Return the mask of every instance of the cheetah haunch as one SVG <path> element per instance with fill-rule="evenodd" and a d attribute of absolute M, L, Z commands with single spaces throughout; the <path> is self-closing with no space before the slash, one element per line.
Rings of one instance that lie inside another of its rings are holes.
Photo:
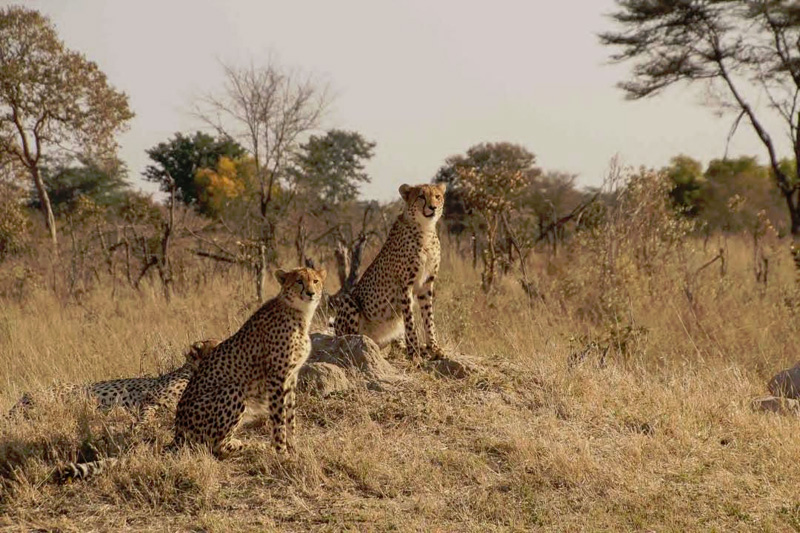
<path fill-rule="evenodd" d="M 401 335 L 404 328 L 408 356 L 413 359 L 423 356 L 438 358 L 444 355 L 437 341 L 433 315 L 434 282 L 440 266 L 440 245 L 435 225 L 443 213 L 445 184 L 403 185 L 398 189 L 406 206 L 393 225 L 386 241 L 374 260 L 351 290 L 332 299 L 337 313 L 334 325 L 336 335 L 365 334 L 382 347 Z M 419 304 L 424 324 L 426 344 L 420 343 L 415 326 L 412 305 L 415 298 Z"/>

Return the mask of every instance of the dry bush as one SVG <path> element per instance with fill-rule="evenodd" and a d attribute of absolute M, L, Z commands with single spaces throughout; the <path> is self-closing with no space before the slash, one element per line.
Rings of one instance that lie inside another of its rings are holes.
<path fill-rule="evenodd" d="M 30 236 L 30 221 L 21 202 L 22 196 L 15 188 L 0 181 L 0 262 L 9 257 L 19 254 L 28 248 Z"/>

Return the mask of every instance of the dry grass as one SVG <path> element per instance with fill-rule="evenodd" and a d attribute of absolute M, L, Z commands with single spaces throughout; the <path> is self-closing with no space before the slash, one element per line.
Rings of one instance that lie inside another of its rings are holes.
<path fill-rule="evenodd" d="M 321 530 L 484 531 L 533 530 L 779 531 L 800 530 L 800 444 L 797 419 L 752 412 L 748 401 L 765 390 L 765 379 L 797 358 L 798 320 L 793 307 L 794 281 L 789 256 L 775 255 L 770 284 L 765 290 L 754 283 L 747 244 L 733 239 L 725 278 L 713 266 L 700 272 L 693 284 L 693 307 L 685 295 L 686 278 L 714 253 L 684 249 L 680 264 L 667 259 L 663 273 L 631 280 L 615 297 L 614 313 L 599 316 L 595 309 L 607 307 L 608 293 L 598 295 L 590 266 L 569 255 L 530 266 L 544 300 L 530 304 L 514 281 L 506 278 L 493 295 L 481 294 L 479 276 L 461 260 L 450 256 L 443 269 L 437 309 L 440 333 L 450 351 L 468 353 L 479 368 L 468 380 L 447 380 L 408 366 L 400 356 L 391 360 L 412 378 L 392 392 L 357 391 L 323 400 L 312 396 L 300 397 L 300 442 L 297 457 L 282 461 L 265 448 L 262 428 L 245 429 L 246 452 L 223 463 L 190 449 L 176 455 L 158 454 L 170 437 L 168 416 L 135 430 L 124 412 L 103 416 L 80 404 L 45 406 L 29 421 L 0 421 L 0 524 L 11 529 L 208 531 Z M 247 280 L 230 277 L 178 295 L 167 306 L 156 289 L 109 298 L 106 291 L 86 295 L 81 304 L 62 306 L 45 292 L 34 292 L 22 303 L 0 302 L 1 409 L 9 407 L 22 391 L 59 381 L 84 381 L 153 372 L 179 360 L 181 349 L 194 340 L 232 333 L 253 310 Z M 58 486 L 46 481 L 51 470 L 63 460 L 91 457 L 95 453 L 127 456 L 121 466 L 85 483 Z M 567 364 L 569 354 L 591 340 L 611 344 L 606 367 L 599 368 L 593 356 L 574 368 Z"/>

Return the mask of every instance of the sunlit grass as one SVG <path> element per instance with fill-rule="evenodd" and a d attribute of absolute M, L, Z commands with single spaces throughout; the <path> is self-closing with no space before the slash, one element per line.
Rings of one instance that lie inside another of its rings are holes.
<path fill-rule="evenodd" d="M 767 288 L 755 282 L 747 240 L 729 239 L 726 276 L 714 265 L 697 274 L 690 302 L 684 281 L 716 252 L 699 241 L 686 248 L 683 262 L 669 260 L 657 276 L 629 278 L 616 309 L 619 328 L 633 324 L 623 347 L 613 321 L 589 313 L 599 300 L 591 270 L 573 256 L 536 257 L 528 268 L 544 299 L 530 302 L 512 274 L 503 278 L 494 292 L 485 295 L 469 261 L 447 251 L 441 273 L 436 311 L 443 344 L 450 352 L 467 354 L 477 369 L 465 380 L 444 379 L 392 359 L 412 379 L 387 392 L 359 390 L 327 399 L 301 395 L 298 455 L 283 461 L 268 450 L 265 430 L 256 426 L 242 431 L 247 447 L 242 454 L 220 463 L 205 453 L 189 451 L 163 456 L 159 450 L 171 439 L 168 417 L 137 428 L 123 411 L 104 416 L 81 404 L 38 406 L 30 420 L 1 420 L 0 524 L 73 530 L 101 529 L 296 530 L 438 530 L 451 531 L 524 530 L 789 530 L 800 527 L 798 420 L 750 410 L 749 399 L 764 393 L 767 378 L 796 359 L 798 331 L 793 271 L 788 255 L 776 252 Z M 118 293 L 114 300 L 103 286 L 77 303 L 64 304 L 42 288 L 23 300 L 0 302 L 0 407 L 9 407 L 22 391 L 60 381 L 73 382 L 153 373 L 178 363 L 183 349 L 192 341 L 231 334 L 254 309 L 248 276 L 228 275 L 199 288 L 179 290 L 169 305 L 157 287 Z M 46 479 L 58 463 L 97 453 L 127 457 L 120 466 L 87 482 L 58 487 Z M 568 365 L 569 355 L 592 341 L 605 343 L 612 340 L 603 368 L 596 353 L 575 367 Z"/>

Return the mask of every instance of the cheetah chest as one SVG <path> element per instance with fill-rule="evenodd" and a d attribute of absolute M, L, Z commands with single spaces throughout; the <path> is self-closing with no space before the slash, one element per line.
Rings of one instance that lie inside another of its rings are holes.
<path fill-rule="evenodd" d="M 420 291 L 425 283 L 431 275 L 435 276 L 438 270 L 440 254 L 439 255 L 438 240 L 434 234 L 424 239 L 419 251 L 419 269 L 414 281 L 414 287 L 416 292 Z"/>
<path fill-rule="evenodd" d="M 309 357 L 311 349 L 311 344 L 309 336 L 307 332 L 303 332 L 301 336 L 297 341 L 293 350 L 291 365 L 294 372 L 298 372 L 299 370 Z"/>
<path fill-rule="evenodd" d="M 289 341 L 288 349 L 284 355 L 278 358 L 285 358 L 287 364 L 285 378 L 286 382 L 290 383 L 294 380 L 302 366 L 309 357 L 311 349 L 311 344 L 309 335 L 307 331 L 299 331 L 292 334 Z"/>

